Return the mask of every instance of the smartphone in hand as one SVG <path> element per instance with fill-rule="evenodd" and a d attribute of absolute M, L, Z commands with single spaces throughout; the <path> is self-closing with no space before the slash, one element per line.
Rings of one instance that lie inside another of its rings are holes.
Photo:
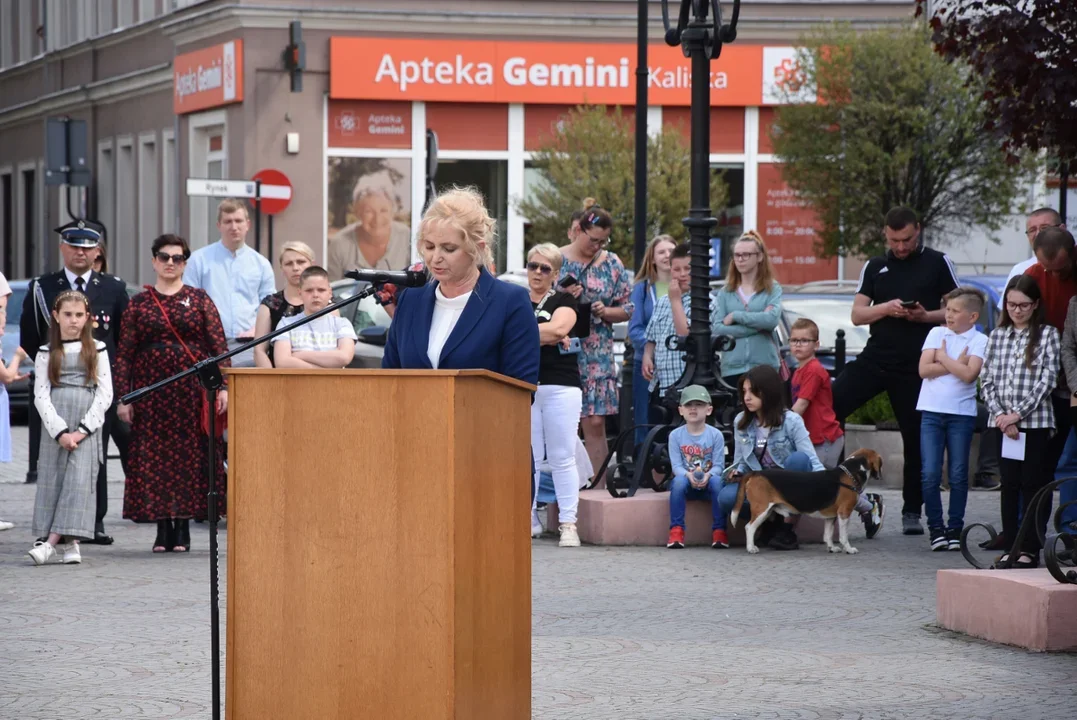
<path fill-rule="evenodd" d="M 911 301 L 903 301 L 900 303 L 901 307 L 908 309 L 914 308 L 919 305 L 918 301 L 913 300 Z"/>
<path fill-rule="evenodd" d="M 578 284 L 579 282 L 573 275 L 568 275 L 559 282 L 559 286 L 562 288 L 567 288 Z"/>

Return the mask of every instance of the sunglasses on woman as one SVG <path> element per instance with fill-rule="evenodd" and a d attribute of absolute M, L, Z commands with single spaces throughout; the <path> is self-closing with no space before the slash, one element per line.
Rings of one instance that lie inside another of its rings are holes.
<path fill-rule="evenodd" d="M 177 265 L 184 263 L 186 261 L 186 257 L 182 254 L 170 254 L 162 252 L 158 252 L 155 256 L 157 260 L 163 264 L 168 264 L 170 260 Z"/>
<path fill-rule="evenodd" d="M 552 266 L 547 265 L 532 261 L 533 262 L 528 262 L 526 266 L 528 271 L 537 271 L 544 275 L 549 275 L 553 270 Z"/>

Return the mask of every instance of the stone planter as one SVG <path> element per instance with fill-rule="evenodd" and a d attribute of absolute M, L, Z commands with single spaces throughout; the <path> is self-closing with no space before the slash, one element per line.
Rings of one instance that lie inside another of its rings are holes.
<path fill-rule="evenodd" d="M 847 455 L 860 448 L 870 448 L 879 453 L 883 460 L 883 486 L 892 489 L 902 489 L 903 483 L 904 454 L 902 437 L 898 430 L 882 429 L 867 425 L 845 425 L 845 451 Z M 980 433 L 974 433 L 970 450 L 969 467 L 969 479 L 970 485 L 977 471 L 979 453 Z M 944 489 L 947 483 L 947 474 L 946 467 L 948 459 L 944 457 L 943 472 Z"/>

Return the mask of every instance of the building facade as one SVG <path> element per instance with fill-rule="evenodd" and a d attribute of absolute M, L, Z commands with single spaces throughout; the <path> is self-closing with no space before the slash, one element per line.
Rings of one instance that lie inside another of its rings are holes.
<path fill-rule="evenodd" d="M 426 130 L 435 129 L 439 142 L 438 185 L 467 184 L 481 188 L 499 224 L 499 262 L 504 270 L 523 266 L 527 226 L 516 205 L 541 179 L 530 165 L 531 154 L 578 103 L 601 103 L 633 112 L 636 22 L 635 0 L 354 0 L 329 6 L 297 0 L 81 0 L 9 0 L 0 19 L 0 261 L 7 277 L 27 277 L 58 266 L 54 228 L 76 214 L 100 220 L 109 229 L 109 266 L 130 282 L 150 282 L 149 244 L 161 232 L 179 232 L 196 248 L 216 240 L 214 198 L 187 194 L 188 178 L 250 180 L 263 170 L 281 171 L 293 188 L 288 208 L 262 221 L 254 244 L 269 257 L 286 240 L 307 241 L 326 262 L 335 236 L 380 224 L 375 213 L 388 213 L 395 236 L 417 227 L 425 196 Z M 738 38 L 712 66 L 711 165 L 724 170 L 731 198 L 720 219 L 723 237 L 754 226 L 767 237 L 783 283 L 836 278 L 842 269 L 813 255 L 812 215 L 783 183 L 766 132 L 777 100 L 775 86 L 791 68 L 796 38 L 815 24 L 840 18 L 862 28 L 909 22 L 914 4 L 905 0 L 744 1 Z M 648 128 L 688 128 L 688 59 L 662 42 L 661 3 L 651 2 Z M 94 183 L 87 189 L 48 187 L 44 183 L 44 119 L 60 115 L 87 121 Z M 291 21 L 300 20 L 307 59 L 300 92 L 294 92 L 284 56 Z"/>

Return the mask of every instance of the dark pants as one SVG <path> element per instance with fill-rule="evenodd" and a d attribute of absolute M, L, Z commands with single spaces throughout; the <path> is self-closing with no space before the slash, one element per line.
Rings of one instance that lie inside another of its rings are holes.
<path fill-rule="evenodd" d="M 980 433 L 980 439 L 976 477 L 970 481 L 970 486 L 988 484 L 984 482 L 979 482 L 980 479 L 986 479 L 999 474 L 999 455 L 1001 444 L 1001 432 L 994 424 L 994 418 L 990 417 L 983 403 L 977 403 L 976 431 Z"/>
<path fill-rule="evenodd" d="M 921 473 L 922 462 L 920 445 L 921 415 L 916 409 L 922 380 L 919 376 L 917 367 L 913 365 L 911 374 L 882 368 L 871 360 L 862 356 L 848 365 L 833 384 L 834 409 L 839 421 L 844 421 L 846 417 L 881 392 L 886 392 L 893 408 L 902 437 L 904 450 L 903 485 L 903 513 L 920 515 L 923 502 L 922 496 Z"/>
<path fill-rule="evenodd" d="M 1054 438 L 1048 439 L 1050 431 L 1045 429 L 1031 429 L 1026 431 L 1025 457 L 1023 461 L 1001 458 L 1000 463 L 1002 485 L 1001 490 L 1001 507 L 1003 536 L 1011 543 L 1016 537 L 1021 517 L 1028 514 L 1032 499 L 1039 490 L 1051 480 L 1055 463 L 1051 462 L 1049 446 Z M 1020 552 L 1038 553 L 1040 546 L 1038 534 L 1034 527 L 1026 533 Z"/>
<path fill-rule="evenodd" d="M 128 452 L 131 427 L 119 420 L 117 413 L 117 405 L 113 404 L 107 411 L 104 424 L 101 431 L 106 459 L 99 467 L 96 489 L 97 498 L 96 519 L 96 526 L 99 531 L 103 531 L 103 521 L 108 509 L 107 484 L 107 465 L 108 439 L 111 438 L 115 443 L 119 452 L 123 470 L 126 476 L 128 464 Z"/>

